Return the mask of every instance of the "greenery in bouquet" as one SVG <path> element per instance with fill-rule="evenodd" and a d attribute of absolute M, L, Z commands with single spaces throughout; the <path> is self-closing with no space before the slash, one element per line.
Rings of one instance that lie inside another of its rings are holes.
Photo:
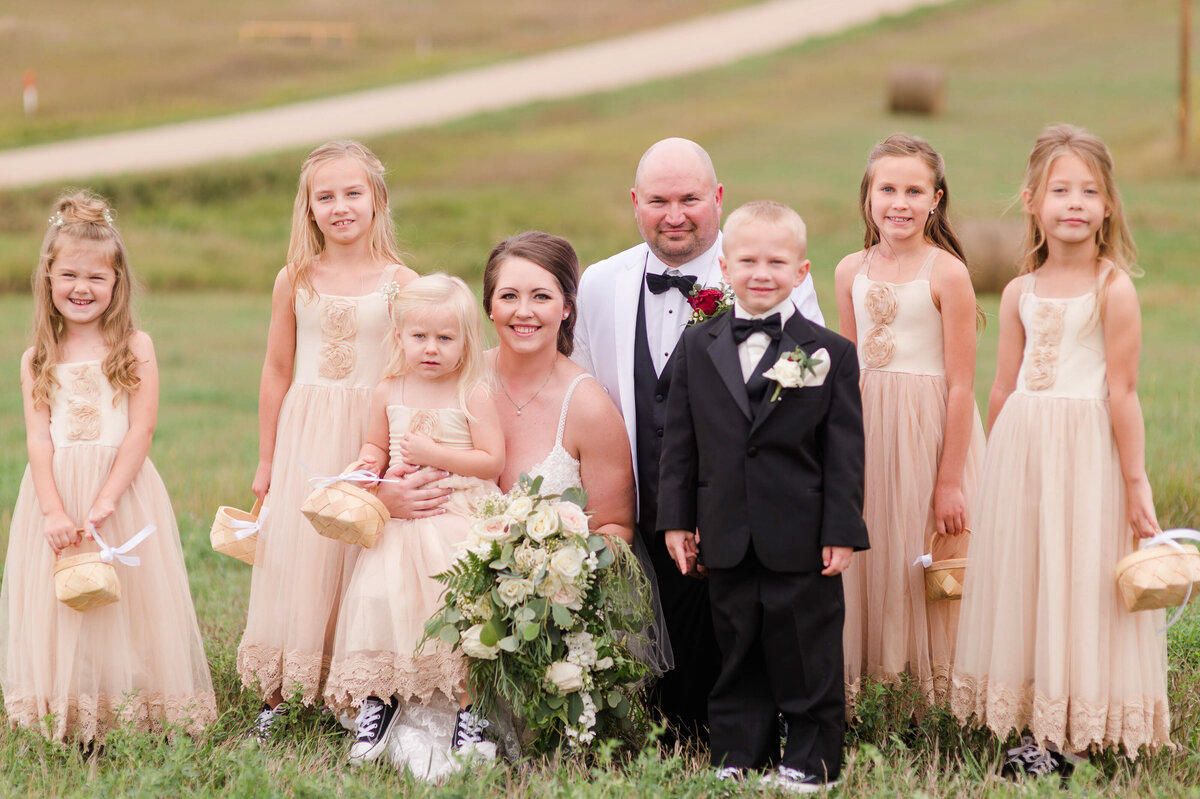
<path fill-rule="evenodd" d="M 628 728 L 648 668 L 631 653 L 643 646 L 650 617 L 649 587 L 642 569 L 624 542 L 589 532 L 585 492 L 574 487 L 559 495 L 539 493 L 542 479 L 523 476 L 507 495 L 493 495 L 479 502 L 468 538 L 450 569 L 435 578 L 446 585 L 443 606 L 426 624 L 426 639 L 438 639 L 459 648 L 468 660 L 470 691 L 478 710 L 486 714 L 497 708 L 510 708 L 533 737 L 530 747 L 537 753 L 555 749 L 565 740 L 573 750 Z"/>

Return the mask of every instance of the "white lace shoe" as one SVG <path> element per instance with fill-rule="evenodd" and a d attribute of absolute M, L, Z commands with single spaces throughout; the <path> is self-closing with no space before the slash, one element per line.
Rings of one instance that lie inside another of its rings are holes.
<path fill-rule="evenodd" d="M 258 746 L 267 743 L 270 739 L 272 729 L 277 720 L 288 713 L 289 709 L 287 703 L 281 702 L 273 708 L 265 705 L 256 718 L 251 728 L 243 738 L 243 745 Z"/>
<path fill-rule="evenodd" d="M 356 722 L 355 742 L 351 745 L 348 758 L 350 765 L 373 761 L 387 749 L 388 737 L 397 716 L 398 702 L 393 698 L 387 702 L 375 696 L 369 696 L 360 707 Z"/>

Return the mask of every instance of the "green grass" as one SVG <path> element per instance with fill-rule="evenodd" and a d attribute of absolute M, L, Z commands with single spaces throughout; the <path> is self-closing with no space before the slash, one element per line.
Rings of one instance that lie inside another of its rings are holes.
<path fill-rule="evenodd" d="M 336 5 L 300 0 L 174 0 L 168 3 L 142 0 L 97 3 L 86 0 L 58 0 L 52 3 L 25 3 L 0 9 L 0 75 L 4 75 L 6 113 L 0 117 L 0 148 L 42 142 L 255 108 L 401 82 L 603 38 L 746 4 L 750 0 L 606 0 L 602 3 L 566 3 L 542 0 L 490 3 L 477 0 L 370 0 Z M 353 23 L 357 28 L 357 42 L 347 46 L 315 47 L 303 41 L 238 41 L 242 22 L 263 20 Z M 32 118 L 20 114 L 20 78 L 28 68 L 37 71 L 39 110 Z"/>
<path fill-rule="evenodd" d="M 790 203 L 808 219 L 817 287 L 833 324 L 832 265 L 862 240 L 855 198 L 869 145 L 896 129 L 924 135 L 946 156 L 956 218 L 994 219 L 1009 210 L 1029 147 L 1043 124 L 1065 120 L 1087 125 L 1111 145 L 1146 275 L 1139 283 L 1145 326 L 1140 390 L 1147 426 L 1147 462 L 1163 526 L 1196 526 L 1200 521 L 1199 350 L 1192 310 L 1200 300 L 1200 276 L 1192 265 L 1199 247 L 1197 169 L 1172 161 L 1177 2 L 970 0 L 698 76 L 618 92 L 482 116 L 433 131 L 385 137 L 370 142 L 388 165 L 400 238 L 415 269 L 447 269 L 477 283 L 484 257 L 496 239 L 533 226 L 570 236 L 588 263 L 637 241 L 627 193 L 640 151 L 659 136 L 685 134 L 708 146 L 726 186 L 726 209 L 762 196 Z M 120 735 L 97 762 L 23 732 L 0 733 L 0 795 L 357 796 L 371 794 L 432 795 L 432 791 L 381 767 L 352 772 L 342 764 L 347 740 L 313 716 L 299 720 L 276 751 L 257 753 L 238 750 L 235 736 L 254 716 L 254 702 L 239 692 L 232 662 L 244 619 L 249 569 L 207 548 L 207 527 L 218 504 L 247 504 L 256 448 L 256 395 L 269 307 L 269 285 L 283 258 L 300 151 L 238 164 L 95 184 L 115 201 L 137 270 L 151 289 L 141 306 L 144 325 L 155 338 L 162 375 L 160 419 L 152 456 L 171 490 L 223 717 L 201 740 L 164 744 L 145 735 Z M 913 725 L 898 720 L 905 693 L 880 691 L 871 714 L 850 734 L 844 796 L 1049 796 L 1061 793 L 1054 782 L 1014 787 L 995 778 L 1001 744 L 934 714 Z M 639 795 L 713 796 L 717 787 L 688 752 L 659 759 L 649 752 L 613 754 L 613 762 L 536 764 L 454 781 L 440 795 L 620 796 Z M 1179 750 L 1130 763 L 1107 754 L 1074 778 L 1069 795 L 1191 796 L 1200 778 L 1200 619 L 1193 610 L 1170 633 L 1170 696 Z M 16 366 L 28 329 L 29 297 L 11 293 L 0 299 L 0 545 L 4 544 L 25 456 Z M 26 288 L 56 186 L 0 194 L 0 287 Z M 893 117 L 883 107 L 889 65 L 911 61 L 936 61 L 949 75 L 947 110 L 941 117 Z M 994 367 L 997 297 L 980 298 L 992 321 L 980 340 L 976 393 L 984 409 Z"/>

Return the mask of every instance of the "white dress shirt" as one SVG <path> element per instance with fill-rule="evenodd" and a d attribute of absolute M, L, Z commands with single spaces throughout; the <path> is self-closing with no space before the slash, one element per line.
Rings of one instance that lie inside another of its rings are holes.
<path fill-rule="evenodd" d="M 656 375 L 661 374 L 690 319 L 691 309 L 683 293 L 673 288 L 661 294 L 655 294 L 646 287 L 644 279 L 642 289 L 644 301 L 647 341 Z M 720 270 L 718 260 L 720 250 L 719 242 L 697 258 L 678 268 L 668 266 L 662 262 L 651 252 L 647 252 L 645 270 L 647 274 L 686 275 L 695 277 L 698 285 L 712 285 L 720 282 Z"/>
<path fill-rule="evenodd" d="M 743 342 L 738 345 L 738 353 L 744 381 L 748 382 L 754 373 L 755 369 L 769 345 L 771 340 L 770 336 L 764 332 L 752 332 Z M 796 310 L 790 297 L 762 314 L 751 314 L 742 307 L 739 301 L 735 300 L 734 309 L 735 318 L 748 319 L 760 319 L 779 312 L 781 328 Z"/>

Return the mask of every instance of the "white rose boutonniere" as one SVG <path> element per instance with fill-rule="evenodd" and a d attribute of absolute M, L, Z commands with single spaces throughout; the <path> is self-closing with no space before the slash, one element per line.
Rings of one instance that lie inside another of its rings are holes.
<path fill-rule="evenodd" d="M 764 377 L 778 383 L 769 401 L 774 402 L 779 399 L 783 390 L 787 389 L 822 385 L 830 369 L 829 354 L 825 348 L 817 349 L 811 356 L 804 352 L 799 346 L 792 351 L 781 355 L 772 367 L 763 373 Z"/>

